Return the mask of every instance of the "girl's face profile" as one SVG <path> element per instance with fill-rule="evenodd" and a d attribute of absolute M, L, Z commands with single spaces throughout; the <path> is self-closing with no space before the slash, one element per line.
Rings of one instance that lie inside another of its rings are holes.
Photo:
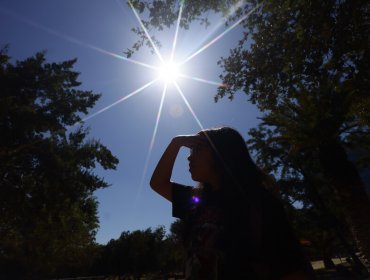
<path fill-rule="evenodd" d="M 193 180 L 200 182 L 209 183 L 209 179 L 213 177 L 215 173 L 215 167 L 214 169 L 215 163 L 213 153 L 211 146 L 207 143 L 195 146 L 190 149 L 190 153 L 188 157 L 189 165 L 189 170 L 191 174 Z M 200 138 L 205 136 L 199 135 Z"/>

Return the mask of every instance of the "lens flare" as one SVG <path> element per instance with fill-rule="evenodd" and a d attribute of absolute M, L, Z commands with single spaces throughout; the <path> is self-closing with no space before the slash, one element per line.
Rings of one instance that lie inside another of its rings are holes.
<path fill-rule="evenodd" d="M 171 61 L 172 61 L 174 56 L 177 40 L 179 28 L 182 14 L 183 6 L 184 5 L 184 1 L 181 1 L 179 11 L 178 19 L 177 21 L 175 33 L 172 47 L 171 56 Z"/>
<path fill-rule="evenodd" d="M 200 198 L 197 196 L 192 196 L 192 201 L 194 204 L 198 204 L 200 202 Z"/>
<path fill-rule="evenodd" d="M 181 65 L 184 64 L 198 55 L 204 51 L 219 40 L 245 20 L 256 10 L 260 7 L 262 3 L 260 3 L 246 14 L 238 20 L 232 25 L 223 32 L 217 36 L 208 43 L 195 52 L 184 60 L 181 64 Z"/>
<path fill-rule="evenodd" d="M 225 87 L 225 88 L 229 87 L 225 84 L 219 82 L 208 80 L 202 78 L 191 76 L 190 76 L 180 73 L 178 76 L 183 78 L 190 79 L 200 82 L 208 84 L 213 85 L 220 87 Z"/>
<path fill-rule="evenodd" d="M 104 112 L 120 103 L 137 94 L 145 89 L 157 81 L 158 80 L 153 80 L 148 83 L 125 96 L 107 106 L 88 116 L 82 119 L 82 121 L 80 122 L 75 123 L 74 126 L 78 125 Z"/>
<path fill-rule="evenodd" d="M 0 6 L 0 12 L 3 12 L 12 17 L 24 23 L 39 29 L 47 33 L 65 40 L 74 44 L 79 45 L 112 57 L 142 66 L 148 68 L 152 69 L 156 69 L 156 67 L 133 59 L 127 58 L 123 56 L 117 54 L 103 49 L 94 45 L 84 42 L 78 39 L 68 35 L 62 33 L 48 27 L 26 18 L 21 16 L 10 10 L 4 8 Z"/>

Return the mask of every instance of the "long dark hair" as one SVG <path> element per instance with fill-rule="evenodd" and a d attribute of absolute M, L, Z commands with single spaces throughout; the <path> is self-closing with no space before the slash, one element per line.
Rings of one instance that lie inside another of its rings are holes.
<path fill-rule="evenodd" d="M 203 130 L 198 134 L 203 135 L 207 138 L 212 149 L 217 171 L 221 178 L 221 187 L 220 191 L 224 197 L 234 201 L 248 197 L 263 187 L 263 174 L 253 161 L 243 138 L 238 131 L 229 127 L 222 127 L 220 128 L 216 128 Z M 206 184 L 201 186 L 202 194 L 206 196 L 209 191 Z"/>

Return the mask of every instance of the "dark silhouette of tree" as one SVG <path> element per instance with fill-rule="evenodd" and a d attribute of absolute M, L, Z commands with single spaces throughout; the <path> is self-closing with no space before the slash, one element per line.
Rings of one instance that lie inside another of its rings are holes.
<path fill-rule="evenodd" d="M 11 274 L 10 278 L 37 278 L 58 275 L 80 269 L 84 262 L 89 263 L 88 249 L 93 243 L 98 224 L 96 199 L 93 195 L 94 191 L 109 185 L 92 171 L 98 162 L 104 169 L 115 169 L 118 161 L 104 145 L 93 139 L 87 139 L 88 131 L 82 127 L 77 128 L 73 126 L 81 120 L 81 115 L 87 113 L 89 108 L 93 107 L 100 95 L 78 89 L 81 83 L 77 80 L 79 73 L 72 70 L 76 59 L 66 61 L 59 63 L 47 63 L 43 51 L 24 60 L 12 63 L 5 47 L 0 52 L 0 176 L 0 274 L 6 275 Z"/>
<path fill-rule="evenodd" d="M 257 158 L 273 156 L 274 147 L 284 145 L 285 155 L 274 158 L 274 167 L 288 169 L 286 158 L 294 157 L 302 162 L 309 155 L 313 159 L 309 161 L 318 166 L 320 173 L 330 185 L 333 191 L 329 194 L 337 199 L 337 208 L 343 209 L 343 214 L 360 250 L 370 259 L 370 203 L 355 165 L 347 157 L 347 148 L 361 148 L 365 151 L 362 163 L 369 165 L 370 136 L 369 130 L 370 118 L 369 74 L 370 58 L 370 20 L 369 15 L 370 5 L 367 1 L 353 0 L 334 1 L 280 1 L 247 1 L 238 7 L 234 15 L 229 18 L 228 24 L 257 7 L 242 23 L 244 30 L 243 36 L 227 58 L 221 58 L 219 65 L 224 69 L 220 79 L 229 86 L 219 88 L 215 100 L 227 96 L 232 99 L 234 95 L 242 90 L 248 97 L 263 113 L 262 122 L 259 127 L 251 131 L 251 136 L 260 132 L 268 145 L 265 150 L 256 150 Z M 176 0 L 163 1 L 132 1 L 140 12 L 149 14 L 149 20 L 144 23 L 149 27 L 160 29 L 174 25 L 180 8 Z M 190 0 L 185 2 L 181 26 L 188 29 L 190 21 L 199 20 L 204 23 L 209 11 L 225 14 L 238 1 L 196 1 Z M 145 40 L 144 34 L 137 32 L 141 40 Z M 136 45 L 131 51 L 139 49 L 140 45 Z M 299 178 L 305 175 L 296 174 Z M 292 167 L 296 170 L 301 167 Z"/>
<path fill-rule="evenodd" d="M 100 255 L 95 262 L 93 270 L 95 274 L 100 274 L 120 276 L 125 275 L 134 275 L 138 280 L 143 274 L 152 273 L 163 273 L 177 270 L 179 266 L 179 261 L 176 254 L 177 246 L 171 237 L 166 237 L 165 232 L 163 227 L 159 227 L 153 230 L 149 228 L 145 230 L 136 230 L 132 232 L 127 231 L 123 232 L 119 238 L 110 240 L 107 245 L 100 247 Z"/>
<path fill-rule="evenodd" d="M 297 154 L 292 151 L 289 142 L 281 141 L 279 143 L 271 141 L 270 129 L 262 125 L 255 129 L 250 129 L 251 138 L 247 141 L 251 149 L 257 152 L 258 163 L 265 171 L 270 173 L 279 174 L 279 179 L 275 183 L 275 187 L 278 186 L 279 191 L 287 205 L 299 205 L 300 210 L 296 211 L 291 211 L 297 226 L 296 227 L 301 237 L 312 241 L 312 247 L 321 252 L 321 257 L 329 263 L 332 256 L 345 253 L 350 255 L 355 262 L 356 266 L 361 269 L 363 266 L 356 255 L 354 247 L 355 243 L 345 222 L 343 210 L 340 205 L 336 196 L 336 191 L 331 183 L 322 172 L 322 168 L 318 159 L 310 152 Z"/>

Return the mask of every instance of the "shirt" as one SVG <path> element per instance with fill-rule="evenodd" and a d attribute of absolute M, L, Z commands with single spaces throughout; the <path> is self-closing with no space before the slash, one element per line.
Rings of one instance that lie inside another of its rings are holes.
<path fill-rule="evenodd" d="M 281 203 L 263 188 L 253 195 L 253 199 L 246 200 L 243 205 L 243 199 L 238 199 L 231 209 L 224 207 L 225 197 L 220 193 L 215 192 L 203 197 L 196 194 L 193 187 L 172 183 L 172 206 L 173 216 L 179 218 L 185 223 L 184 240 L 187 252 L 187 258 L 185 266 L 185 276 L 187 280 L 220 279 L 256 279 L 267 280 L 278 279 L 287 273 L 299 270 L 309 271 L 310 267 L 302 252 L 299 244 L 287 220 Z"/>

